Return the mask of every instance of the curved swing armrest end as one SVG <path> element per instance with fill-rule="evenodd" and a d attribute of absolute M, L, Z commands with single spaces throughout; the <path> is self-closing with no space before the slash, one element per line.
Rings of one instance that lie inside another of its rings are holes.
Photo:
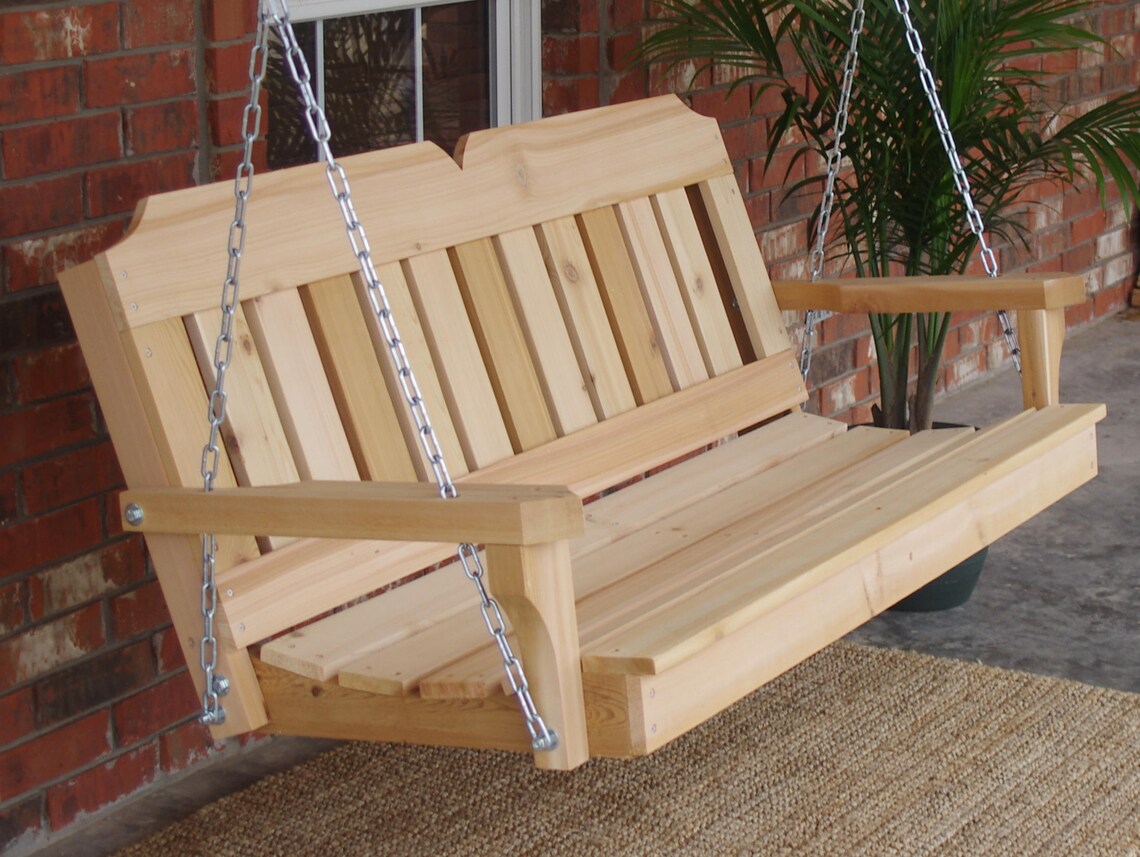
<path fill-rule="evenodd" d="M 120 501 L 126 532 L 201 533 L 292 536 L 320 538 L 460 542 L 512 545 L 535 545 L 577 537 L 585 531 L 581 499 L 568 488 L 559 486 L 463 484 L 458 497 L 444 499 L 434 485 L 417 483 L 332 482 L 314 481 L 278 486 L 223 488 L 208 493 L 192 488 L 131 489 L 122 493 Z"/>
<path fill-rule="evenodd" d="M 780 309 L 802 311 L 813 309 L 847 313 L 879 313 L 976 311 L 983 310 L 1050 310 L 1085 302 L 1085 285 L 1082 276 L 1062 273 L 1009 274 L 996 277 L 963 275 L 822 279 L 814 283 L 799 281 L 773 281 L 772 286 Z"/>

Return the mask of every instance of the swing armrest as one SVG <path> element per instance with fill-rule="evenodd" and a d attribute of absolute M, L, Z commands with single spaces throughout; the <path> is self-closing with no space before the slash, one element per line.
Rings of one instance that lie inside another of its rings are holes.
<path fill-rule="evenodd" d="M 1080 276 L 1067 274 L 1016 274 L 991 278 L 987 276 L 927 276 L 820 280 L 815 283 L 782 281 L 772 283 L 777 302 L 782 310 L 822 309 L 837 312 L 882 312 L 887 313 L 995 310 L 1016 310 L 1021 353 L 1023 407 L 1038 408 L 1060 402 L 1059 382 L 1060 360 L 1065 330 L 1064 307 L 1084 302 L 1085 298 L 1084 282 Z"/>
<path fill-rule="evenodd" d="M 126 531 L 194 534 L 199 533 L 293 536 L 344 539 L 462 542 L 509 545 L 535 545 L 577 537 L 585 531 L 581 499 L 566 487 L 492 484 L 463 484 L 458 497 L 443 499 L 434 485 L 419 483 L 389 483 L 313 481 L 280 486 L 223 488 L 207 493 L 195 488 L 128 489 L 120 497 Z"/>
<path fill-rule="evenodd" d="M 846 313 L 888 313 L 996 310 L 1049 310 L 1080 303 L 1086 299 L 1083 277 L 1067 274 L 1010 274 L 997 277 L 963 275 L 825 279 L 814 283 L 799 281 L 773 281 L 772 286 L 780 309 L 803 311 L 815 309 Z"/>

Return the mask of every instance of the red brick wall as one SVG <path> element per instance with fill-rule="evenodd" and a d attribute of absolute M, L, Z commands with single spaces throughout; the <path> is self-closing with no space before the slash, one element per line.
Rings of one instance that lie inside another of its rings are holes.
<path fill-rule="evenodd" d="M 117 495 L 122 479 L 54 278 L 57 269 L 88 258 L 121 236 L 136 202 L 146 194 L 194 184 L 232 162 L 233 101 L 247 81 L 250 5 L 230 0 L 188 2 L 74 0 L 70 2 L 5 3 L 0 10 L 0 850 L 39 839 L 211 753 L 207 734 L 196 722 L 188 675 L 140 539 L 122 536 L 117 520 Z M 224 136 L 206 129 L 214 117 L 224 121 Z"/>
<path fill-rule="evenodd" d="M 22 3 L 0 5 L 0 850 L 43 838 L 216 752 L 195 720 L 188 676 L 140 542 L 120 534 L 116 512 L 121 478 L 56 286 L 55 270 L 90 257 L 120 236 L 138 199 L 146 194 L 232 175 L 238 154 L 254 0 L 82 0 Z M 627 56 L 640 34 L 645 11 L 643 0 L 545 0 L 544 5 L 544 108 L 551 114 L 688 87 L 683 71 L 665 78 L 631 67 Z M 766 257 L 776 277 L 804 273 L 808 201 L 783 202 L 778 182 L 760 174 L 767 109 L 749 115 L 746 89 L 725 102 L 728 79 L 704 75 L 689 98 L 698 110 L 719 117 Z M 1132 271 L 1131 238 L 1119 204 L 1100 214 L 1095 196 L 1086 192 L 1053 199 L 1056 212 L 1035 214 L 1036 266 L 1088 271 L 1096 299 L 1073 311 L 1070 322 L 1081 324 L 1123 306 Z M 828 321 L 816 361 L 817 409 L 862 418 L 873 390 L 867 335 L 859 318 Z M 1097 22 L 1125 59 L 1074 61 L 1066 76 L 1074 92 L 1088 95 L 1138 84 L 1136 4 L 1099 4 Z M 992 319 L 963 319 L 951 344 L 946 386 L 956 386 L 1003 361 Z M 1026 265 L 1030 257 L 1004 251 L 1005 267 Z"/>

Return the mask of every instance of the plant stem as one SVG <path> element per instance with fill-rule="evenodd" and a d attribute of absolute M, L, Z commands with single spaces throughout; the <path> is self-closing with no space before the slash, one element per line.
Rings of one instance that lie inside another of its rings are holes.
<path fill-rule="evenodd" d="M 918 373 L 910 426 L 912 433 L 932 428 L 934 398 L 942 352 L 950 326 L 950 313 L 943 314 L 918 314 Z"/>

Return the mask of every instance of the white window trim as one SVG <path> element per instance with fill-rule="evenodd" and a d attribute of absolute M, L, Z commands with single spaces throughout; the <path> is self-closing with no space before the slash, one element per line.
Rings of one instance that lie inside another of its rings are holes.
<path fill-rule="evenodd" d="M 540 0 L 491 0 L 491 54 L 493 61 L 491 92 L 491 115 L 493 124 L 499 126 L 532 120 L 541 117 L 541 79 Z M 417 4 L 402 0 L 292 0 L 289 4 L 290 16 L 295 22 L 443 4 L 454 0 L 427 0 Z"/>

